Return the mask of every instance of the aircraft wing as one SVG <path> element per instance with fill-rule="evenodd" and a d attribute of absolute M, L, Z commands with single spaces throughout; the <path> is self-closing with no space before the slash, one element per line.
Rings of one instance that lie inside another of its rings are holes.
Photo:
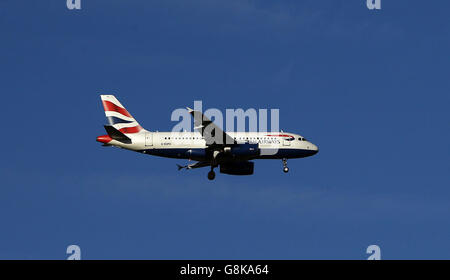
<path fill-rule="evenodd" d="M 211 164 L 210 162 L 200 161 L 195 163 L 183 166 L 177 164 L 178 170 L 185 169 L 194 169 L 209 166 L 211 166 Z"/>
<path fill-rule="evenodd" d="M 211 146 L 218 145 L 223 146 L 227 146 L 235 144 L 235 140 L 210 120 L 200 111 L 195 111 L 191 108 L 187 108 L 189 112 L 194 118 L 194 129 L 200 132 L 206 141 L 206 145 Z"/>

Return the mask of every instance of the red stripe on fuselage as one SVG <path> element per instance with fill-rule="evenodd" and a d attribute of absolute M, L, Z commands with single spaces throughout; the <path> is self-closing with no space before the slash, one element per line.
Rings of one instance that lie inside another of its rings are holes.
<path fill-rule="evenodd" d="M 117 112 L 127 117 L 133 118 L 132 117 L 128 112 L 127 110 L 121 107 L 120 107 L 109 101 L 104 100 L 102 101 L 104 108 L 104 110 L 107 111 L 112 111 Z"/>
<path fill-rule="evenodd" d="M 136 126 L 134 127 L 125 127 L 119 130 L 121 132 L 127 134 L 132 133 L 136 133 L 140 131 L 141 131 L 142 127 L 140 126 Z"/>
<path fill-rule="evenodd" d="M 291 135 L 283 134 L 280 134 L 276 135 L 267 135 L 265 136 L 276 137 L 288 137 L 295 138 Z"/>

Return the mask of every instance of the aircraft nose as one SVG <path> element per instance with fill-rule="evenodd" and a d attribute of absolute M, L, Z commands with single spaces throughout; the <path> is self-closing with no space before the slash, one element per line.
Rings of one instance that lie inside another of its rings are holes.
<path fill-rule="evenodd" d="M 319 151 L 319 149 L 317 145 L 311 143 L 311 145 L 310 149 L 313 154 L 313 155 L 318 153 Z"/>

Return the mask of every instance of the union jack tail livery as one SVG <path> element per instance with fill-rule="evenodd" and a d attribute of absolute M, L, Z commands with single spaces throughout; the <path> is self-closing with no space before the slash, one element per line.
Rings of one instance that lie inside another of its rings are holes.
<path fill-rule="evenodd" d="M 143 129 L 135 119 L 131 115 L 125 108 L 117 99 L 114 95 L 101 95 L 101 98 L 105 113 L 106 116 L 110 125 L 111 126 L 124 134 L 132 134 L 137 133 L 142 131 Z"/>

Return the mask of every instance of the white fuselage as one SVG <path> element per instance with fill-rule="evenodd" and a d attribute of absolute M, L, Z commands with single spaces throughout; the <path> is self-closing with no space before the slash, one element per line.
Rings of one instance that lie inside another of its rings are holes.
<path fill-rule="evenodd" d="M 108 144 L 131 150 L 165 157 L 176 158 L 182 158 L 200 160 L 206 160 L 207 154 L 203 152 L 208 148 L 205 140 L 199 132 L 151 132 L 144 130 L 133 135 L 131 144 L 125 144 L 115 140 L 110 141 Z M 297 134 L 280 132 L 273 133 L 269 132 L 226 132 L 239 144 L 257 144 L 261 152 L 259 156 L 254 156 L 251 158 L 272 158 L 276 159 L 283 158 L 296 158 L 310 156 L 318 152 L 318 147 Z"/>
<path fill-rule="evenodd" d="M 287 159 L 292 158 L 299 158 L 311 156 L 318 152 L 318 147 L 297 134 L 281 132 L 225 132 L 210 120 L 200 111 L 196 111 L 190 108 L 186 108 L 194 120 L 194 126 L 197 132 L 151 132 L 143 128 L 132 116 L 118 100 L 114 95 L 101 95 L 102 102 L 109 125 L 104 125 L 107 135 L 98 136 L 96 140 L 106 146 L 114 146 L 150 155 L 173 158 L 194 160 L 198 162 L 184 166 L 177 165 L 179 170 L 199 168 L 208 166 L 212 169 L 208 174 L 208 179 L 212 180 L 216 177 L 213 168 L 219 167 L 221 173 L 232 175 L 251 175 L 254 171 L 254 159 L 282 159 L 284 173 L 288 172 Z"/>

